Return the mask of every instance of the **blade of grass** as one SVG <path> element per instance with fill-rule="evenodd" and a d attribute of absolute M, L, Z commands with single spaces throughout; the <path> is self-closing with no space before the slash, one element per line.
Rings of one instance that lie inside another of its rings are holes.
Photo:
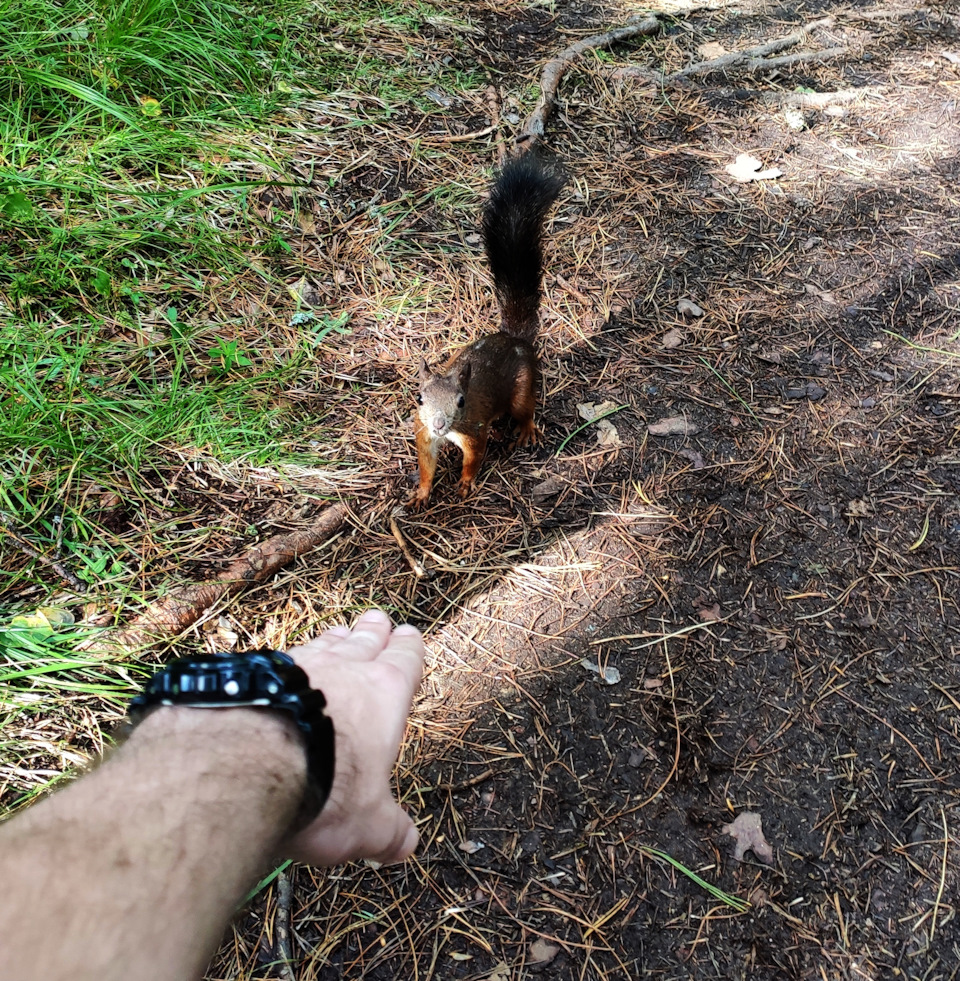
<path fill-rule="evenodd" d="M 747 901 L 727 893 L 705 880 L 667 853 L 650 846 L 642 845 L 641 850 L 653 857 L 672 866 L 720 902 L 724 903 L 739 912 L 745 912 L 751 908 L 751 904 Z"/>

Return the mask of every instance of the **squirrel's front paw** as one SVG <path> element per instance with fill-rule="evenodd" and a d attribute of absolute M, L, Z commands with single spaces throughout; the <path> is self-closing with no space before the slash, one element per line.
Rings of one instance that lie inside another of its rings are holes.
<path fill-rule="evenodd" d="M 473 488 L 473 481 L 460 481 L 458 485 L 458 494 L 461 500 L 466 499 L 470 494 Z"/>
<path fill-rule="evenodd" d="M 522 426 L 515 442 L 514 446 L 518 448 L 528 445 L 536 446 L 540 439 L 541 433 L 537 426 L 532 421 Z"/>
<path fill-rule="evenodd" d="M 429 499 L 431 488 L 426 488 L 420 487 L 410 495 L 406 502 L 406 507 L 411 510 L 418 510 L 426 504 Z"/>

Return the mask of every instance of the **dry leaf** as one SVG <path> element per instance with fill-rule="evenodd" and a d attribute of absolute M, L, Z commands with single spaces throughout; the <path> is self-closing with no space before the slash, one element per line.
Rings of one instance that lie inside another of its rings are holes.
<path fill-rule="evenodd" d="M 713 60 L 727 53 L 725 48 L 720 42 L 713 41 L 706 42 L 698 46 L 697 51 L 704 60 Z"/>
<path fill-rule="evenodd" d="M 678 348 L 683 343 L 683 336 L 680 330 L 676 329 L 671 329 L 664 334 L 661 341 L 663 348 L 670 350 Z"/>
<path fill-rule="evenodd" d="M 712 621 L 716 621 L 721 619 L 721 615 L 719 603 L 715 603 L 710 607 L 704 607 L 699 609 L 698 611 L 701 621 L 707 622 Z"/>
<path fill-rule="evenodd" d="M 222 646 L 228 650 L 233 648 L 239 643 L 239 637 L 236 631 L 233 630 L 231 622 L 225 617 L 221 616 L 218 620 L 217 629 L 217 635 Z"/>
<path fill-rule="evenodd" d="M 608 448 L 615 448 L 621 446 L 622 442 L 616 429 L 608 419 L 601 419 L 597 424 L 597 441 L 600 446 Z"/>
<path fill-rule="evenodd" d="M 769 895 L 763 888 L 757 887 L 751 891 L 748 900 L 751 906 L 758 908 L 767 905 L 769 902 Z"/>
<path fill-rule="evenodd" d="M 605 666 L 602 670 L 596 662 L 586 658 L 581 661 L 582 666 L 589 671 L 600 676 L 605 683 L 609 685 L 617 684 L 621 679 L 621 674 L 617 668 L 612 666 Z"/>
<path fill-rule="evenodd" d="M 873 513 L 873 508 L 869 501 L 862 499 L 856 499 L 849 502 L 844 515 L 851 518 L 862 518 L 871 516 Z"/>
<path fill-rule="evenodd" d="M 794 107 L 785 107 L 783 110 L 783 117 L 789 128 L 795 131 L 801 131 L 807 128 L 807 119 L 802 111 Z"/>
<path fill-rule="evenodd" d="M 664 418 L 648 426 L 648 431 L 651 435 L 658 436 L 683 435 L 691 435 L 699 432 L 699 427 L 691 420 L 683 416 Z"/>
<path fill-rule="evenodd" d="M 491 973 L 484 981 L 510 981 L 510 971 L 508 966 L 505 961 L 501 961 L 496 964 Z"/>
<path fill-rule="evenodd" d="M 532 965 L 538 965 L 550 963 L 558 953 L 560 948 L 552 944 L 541 938 L 530 944 L 528 949 L 529 953 L 529 963 Z"/>
<path fill-rule="evenodd" d="M 396 279 L 396 275 L 390 265 L 382 260 L 378 258 L 373 260 L 373 266 L 382 281 L 389 283 L 393 283 Z"/>
<path fill-rule="evenodd" d="M 472 855 L 486 847 L 483 842 L 469 840 L 464 840 L 459 843 L 458 847 L 461 851 Z"/>
<path fill-rule="evenodd" d="M 705 465 L 702 455 L 698 451 L 687 448 L 678 450 L 678 455 L 690 461 L 694 469 L 702 469 Z"/>
<path fill-rule="evenodd" d="M 541 503 L 558 494 L 566 485 L 565 481 L 556 476 L 551 476 L 534 487 L 531 493 L 534 503 Z"/>
<path fill-rule="evenodd" d="M 760 161 L 748 154 L 739 154 L 734 163 L 725 166 L 725 170 L 738 181 L 745 182 L 782 177 L 782 171 L 776 168 L 762 169 L 763 165 Z"/>
<path fill-rule="evenodd" d="M 592 422 L 607 413 L 617 408 L 617 403 L 608 400 L 598 404 L 588 402 L 577 405 L 578 414 L 587 422 Z M 608 419 L 601 418 L 597 427 L 597 440 L 600 447 L 615 448 L 622 445 L 616 429 Z"/>
<path fill-rule="evenodd" d="M 677 308 L 677 312 L 684 316 L 699 317 L 704 316 L 704 311 L 700 306 L 690 299 L 684 298 L 678 301 Z"/>
<path fill-rule="evenodd" d="M 592 422 L 605 413 L 610 411 L 616 408 L 616 403 L 608 400 L 598 404 L 588 402 L 577 405 L 578 415 L 587 422 Z"/>
<path fill-rule="evenodd" d="M 722 832 L 735 838 L 734 860 L 742 861 L 747 850 L 751 850 L 758 860 L 768 864 L 773 864 L 773 849 L 763 836 L 760 815 L 754 812 L 744 811 L 731 824 L 723 825 Z"/>

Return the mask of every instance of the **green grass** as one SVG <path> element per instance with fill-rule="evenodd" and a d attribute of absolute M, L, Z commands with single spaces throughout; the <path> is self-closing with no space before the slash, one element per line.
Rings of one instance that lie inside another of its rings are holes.
<path fill-rule="evenodd" d="M 283 405 L 282 392 L 309 381 L 316 342 L 344 320 L 321 315 L 298 328 L 299 347 L 276 350 L 244 323 L 213 322 L 195 316 L 221 283 L 243 280 L 252 294 L 276 290 L 292 258 L 282 234 L 250 215 L 249 196 L 265 185 L 264 172 L 283 175 L 283 159 L 265 144 L 281 108 L 294 107 L 297 99 L 336 86 L 359 87 L 378 70 L 360 61 L 348 72 L 334 47 L 300 43 L 324 18 L 307 0 L 284 0 L 269 7 L 198 0 L 17 0 L 0 0 L 0 513 L 44 548 L 56 539 L 52 516 L 63 514 L 64 540 L 78 543 L 97 566 L 97 578 L 124 572 L 76 503 L 91 483 L 137 497 L 167 483 L 169 470 L 196 456 L 264 463 L 303 458 L 298 421 Z M 376 9 L 394 20 L 428 8 L 400 3 Z M 0 572 L 0 597 L 21 580 Z"/>
<path fill-rule="evenodd" d="M 98 313 L 110 315 L 126 309 L 143 284 L 170 279 L 163 286 L 187 288 L 190 282 L 170 268 L 191 269 L 196 277 L 210 270 L 245 266 L 241 235 L 246 194 L 260 182 L 238 179 L 236 171 L 224 168 L 239 157 L 235 150 L 228 157 L 218 145 L 217 132 L 228 122 L 239 130 L 256 128 L 287 99 L 279 84 L 299 70 L 300 57 L 284 30 L 285 18 L 307 17 L 306 3 L 276 4 L 270 17 L 232 4 L 209 4 L 200 0 L 63 0 L 0 0 L 0 294 L 10 311 L 36 316 L 43 310 L 65 315 Z M 207 219 L 212 207 L 227 208 L 236 218 L 222 235 Z"/>
<path fill-rule="evenodd" d="M 751 906 L 749 902 L 722 890 L 718 887 L 708 882 L 667 853 L 653 847 L 644 845 L 640 849 L 655 858 L 672 866 L 717 900 L 732 908 L 739 913 L 747 912 Z"/>

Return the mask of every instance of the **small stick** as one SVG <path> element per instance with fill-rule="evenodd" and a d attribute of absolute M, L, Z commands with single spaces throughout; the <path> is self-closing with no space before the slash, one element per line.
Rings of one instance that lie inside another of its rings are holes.
<path fill-rule="evenodd" d="M 943 825 L 944 835 L 944 845 L 941 872 L 937 895 L 934 902 L 932 910 L 931 925 L 929 936 L 929 943 L 933 945 L 937 922 L 937 917 L 944 890 L 947 870 L 947 863 L 949 847 L 949 832 L 944 808 L 941 805 L 941 817 Z"/>
<path fill-rule="evenodd" d="M 470 788 L 486 781 L 494 776 L 494 771 L 491 767 L 482 772 L 464 781 L 457 783 L 445 783 L 436 785 L 436 789 L 451 792 L 456 792 Z"/>
<path fill-rule="evenodd" d="M 18 532 L 14 530 L 10 521 L 5 515 L 0 520 L 0 529 L 11 539 L 18 549 L 31 558 L 52 569 L 78 593 L 87 593 L 88 586 L 79 579 L 75 573 L 61 561 L 56 560 L 39 552 L 24 540 Z"/>
<path fill-rule="evenodd" d="M 295 973 L 292 966 L 293 956 L 290 936 L 291 928 L 292 885 L 289 873 L 285 870 L 278 873 L 277 880 L 276 918 L 275 923 L 277 952 L 280 962 L 280 969 L 285 981 L 296 981 Z"/>
<path fill-rule="evenodd" d="M 470 141 L 484 137 L 496 132 L 499 124 L 494 124 L 479 130 L 461 134 L 447 134 L 427 135 L 422 138 L 424 142 L 439 143 L 457 143 Z"/>
<path fill-rule="evenodd" d="M 417 561 L 408 547 L 397 522 L 395 516 L 391 514 L 389 518 L 389 522 L 392 533 L 400 548 L 406 560 L 414 573 L 419 578 L 426 576 L 426 571 L 422 565 Z"/>

